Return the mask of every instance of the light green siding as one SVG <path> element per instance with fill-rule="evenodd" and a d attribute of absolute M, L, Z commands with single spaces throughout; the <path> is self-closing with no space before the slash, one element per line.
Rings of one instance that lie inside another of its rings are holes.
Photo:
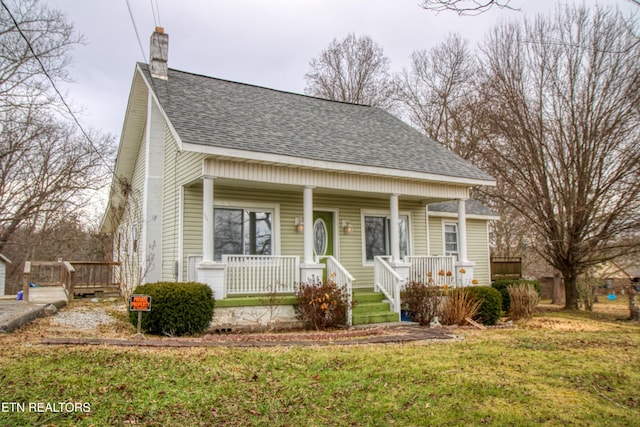
<path fill-rule="evenodd" d="M 336 234 L 334 238 L 337 258 L 356 279 L 356 287 L 373 287 L 373 264 L 363 262 L 362 219 L 363 212 L 373 212 L 389 215 L 389 200 L 384 198 L 371 198 L 359 196 L 332 195 L 318 190 L 314 195 L 314 209 L 331 211 L 335 213 Z M 293 188 L 284 190 L 256 189 L 250 183 L 245 187 L 232 187 L 220 185 L 214 180 L 214 205 L 249 208 L 253 207 L 272 208 L 280 214 L 275 217 L 274 226 L 279 232 L 274 231 L 274 253 L 282 255 L 295 255 L 303 257 L 303 234 L 295 230 L 295 218 L 303 218 L 303 188 Z M 183 273 L 186 277 L 187 256 L 202 254 L 202 186 L 197 185 L 184 188 L 184 218 Z M 411 246 L 415 255 L 426 255 L 427 251 L 425 210 L 421 203 L 400 201 L 400 211 L 401 215 L 409 215 L 412 229 Z M 350 234 L 345 234 L 341 226 L 343 220 L 349 221 L 354 231 Z"/>
<path fill-rule="evenodd" d="M 202 230 L 202 186 L 197 184 L 190 186 L 186 185 L 198 181 L 202 173 L 202 164 L 205 154 L 180 151 L 178 145 L 168 127 L 165 127 L 163 204 L 162 211 L 163 216 L 162 271 L 162 278 L 169 281 L 176 280 L 174 273 L 174 264 L 180 260 L 180 235 L 179 231 L 182 225 L 183 235 L 187 238 L 182 243 L 182 254 L 183 277 L 186 281 L 186 254 L 202 254 L 202 243 L 200 238 Z M 181 226 L 181 209 L 185 219 Z"/>
<path fill-rule="evenodd" d="M 490 285 L 490 266 L 488 238 L 488 221 L 480 219 L 467 219 L 467 247 L 469 260 L 475 262 L 474 273 L 474 278 L 478 280 L 480 285 Z M 457 223 L 457 218 L 442 217 L 429 214 L 429 247 L 431 256 L 439 256 L 444 255 L 444 222 Z"/>

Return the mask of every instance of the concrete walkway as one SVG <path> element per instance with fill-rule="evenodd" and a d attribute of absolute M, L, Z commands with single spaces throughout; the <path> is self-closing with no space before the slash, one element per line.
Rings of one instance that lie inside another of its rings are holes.
<path fill-rule="evenodd" d="M 17 301 L 15 296 L 7 296 L 0 298 L 0 333 L 8 333 L 39 317 L 46 316 L 45 307 L 51 304 L 59 309 L 65 306 L 67 302 L 67 296 L 65 290 L 61 287 L 42 287 L 40 288 L 30 288 L 29 302 L 23 301 Z"/>

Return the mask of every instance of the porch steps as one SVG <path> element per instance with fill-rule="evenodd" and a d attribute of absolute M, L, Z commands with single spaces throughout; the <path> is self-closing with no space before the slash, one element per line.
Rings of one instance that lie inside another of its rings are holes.
<path fill-rule="evenodd" d="M 382 300 L 386 299 L 382 293 L 374 292 L 373 288 L 368 289 L 354 289 L 353 294 L 353 298 L 356 304 L 352 314 L 354 325 L 393 322 L 399 321 L 399 315 L 390 310 L 390 304 Z"/>

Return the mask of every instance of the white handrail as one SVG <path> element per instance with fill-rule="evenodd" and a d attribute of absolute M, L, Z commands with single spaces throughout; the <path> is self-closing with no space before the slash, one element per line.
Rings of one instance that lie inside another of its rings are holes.
<path fill-rule="evenodd" d="M 352 291 L 355 280 L 345 267 L 333 256 L 319 256 L 317 260 L 326 259 L 327 264 L 327 277 L 332 277 L 337 286 L 344 287 L 348 296 L 347 313 L 347 325 L 352 326 Z"/>
<path fill-rule="evenodd" d="M 405 281 L 398 273 L 396 273 L 386 260 L 380 256 L 376 256 L 374 259 L 374 290 L 382 292 L 390 302 L 392 310 L 397 313 L 400 313 L 401 308 L 400 295 L 400 290 Z"/>
<path fill-rule="evenodd" d="M 457 285 L 457 278 L 455 264 L 455 257 L 451 256 L 405 256 L 404 261 L 411 264 L 410 271 L 410 281 L 419 282 L 438 286 L 447 285 L 453 287 Z"/>
<path fill-rule="evenodd" d="M 296 287 L 299 282 L 299 256 L 226 255 L 222 256 L 222 261 L 225 265 L 225 286 L 227 294 L 267 294 L 272 292 L 285 293 L 292 293 L 296 291 Z"/>

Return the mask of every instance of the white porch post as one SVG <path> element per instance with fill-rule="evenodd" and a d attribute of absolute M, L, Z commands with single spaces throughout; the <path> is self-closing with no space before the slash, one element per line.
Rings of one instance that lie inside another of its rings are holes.
<path fill-rule="evenodd" d="M 400 229 L 399 206 L 399 194 L 392 194 L 390 197 L 390 230 L 389 237 L 390 241 L 391 265 L 394 269 L 403 279 L 408 280 L 410 272 L 410 264 L 403 263 L 401 259 L 400 244 Z"/>
<path fill-rule="evenodd" d="M 316 263 L 314 257 L 313 211 L 313 187 L 307 185 L 303 191 L 303 217 L 304 261 L 300 268 L 300 281 L 305 282 L 318 280 L 322 280 L 324 265 Z"/>
<path fill-rule="evenodd" d="M 457 201 L 458 205 L 458 219 L 459 259 L 461 261 L 468 261 L 467 248 L 466 218 L 466 201 L 462 199 Z"/>
<path fill-rule="evenodd" d="M 313 187 L 306 186 L 303 191 L 303 211 L 304 241 L 304 264 L 310 264 L 314 262 L 313 255 Z"/>
<path fill-rule="evenodd" d="M 203 246 L 202 250 L 203 256 L 202 262 L 214 262 L 214 178 L 206 175 L 203 179 Z"/>
<path fill-rule="evenodd" d="M 393 194 L 390 198 L 390 240 L 392 263 L 394 264 L 400 261 L 400 250 L 399 227 L 399 209 L 398 194 Z"/>
<path fill-rule="evenodd" d="M 467 241 L 466 216 L 466 200 L 462 199 L 458 199 L 458 230 L 459 258 L 456 264 L 456 275 L 458 283 L 463 286 L 468 286 L 472 284 L 474 273 L 473 271 L 475 263 L 468 260 Z"/>
<path fill-rule="evenodd" d="M 206 284 L 211 287 L 215 298 L 220 300 L 226 298 L 225 285 L 225 264 L 214 262 L 214 178 L 211 176 L 203 176 L 203 208 L 202 238 L 203 245 L 202 249 L 203 257 L 202 261 L 197 265 L 197 273 L 198 281 Z"/>

